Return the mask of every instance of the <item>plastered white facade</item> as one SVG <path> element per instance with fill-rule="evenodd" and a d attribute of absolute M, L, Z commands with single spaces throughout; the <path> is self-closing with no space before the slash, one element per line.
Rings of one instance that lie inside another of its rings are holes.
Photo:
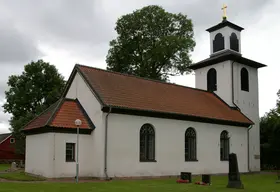
<path fill-rule="evenodd" d="M 217 75 L 217 91 L 214 92 L 225 101 L 228 105 L 232 106 L 236 106 L 240 108 L 242 113 L 255 123 L 249 132 L 249 144 L 250 146 L 249 151 L 250 167 L 250 171 L 260 171 L 260 161 L 259 157 L 260 153 L 260 141 L 259 114 L 259 109 L 258 86 L 258 73 L 257 69 L 236 62 L 230 61 L 225 61 L 220 63 L 195 70 L 195 80 L 196 88 L 207 90 L 207 72 L 212 68 L 216 69 Z M 240 72 L 243 67 L 247 68 L 249 75 L 249 92 L 241 90 L 241 76 Z M 232 89 L 232 84 L 234 85 L 234 89 Z M 233 79 L 232 76 L 232 69 L 233 71 Z M 232 102 L 234 98 L 234 103 Z M 234 93 L 234 95 L 231 94 Z"/>
<path fill-rule="evenodd" d="M 100 177 L 104 177 L 104 122 L 103 118 L 104 114 L 102 113 L 100 104 L 92 92 L 79 73 L 77 72 L 65 98 L 78 99 L 81 104 L 94 124 L 95 128 L 91 135 L 84 135 L 80 134 L 80 150 L 79 154 L 80 168 L 80 176 Z M 48 177 L 75 177 L 75 162 L 65 162 L 65 153 L 66 141 L 70 141 L 76 143 L 76 134 L 48 133 L 32 135 L 27 135 L 26 140 L 26 165 L 25 170 L 26 172 L 40 175 Z M 42 153 L 41 151 L 46 151 L 46 153 Z"/>
<path fill-rule="evenodd" d="M 173 120 L 148 117 L 143 117 L 127 115 L 111 114 L 109 116 L 108 143 L 108 174 L 110 177 L 151 176 L 177 175 L 184 171 L 192 172 L 193 174 L 208 173 L 228 173 L 228 161 L 220 161 L 220 135 L 223 130 L 228 130 L 230 137 L 230 152 L 236 153 L 238 158 L 239 168 L 240 172 L 247 172 L 247 129 L 243 127 L 239 127 L 219 125 L 201 123 L 197 122 Z M 146 123 L 152 124 L 155 130 L 155 158 L 157 162 L 139 162 L 139 135 L 141 126 Z M 190 127 L 195 128 L 197 136 L 197 162 L 185 162 L 184 157 L 184 146 L 185 130 Z"/>
<path fill-rule="evenodd" d="M 241 53 L 241 36 L 240 31 L 233 29 L 229 27 L 225 27 L 220 29 L 219 29 L 210 33 L 210 51 L 211 55 L 219 54 L 219 53 L 224 51 L 225 50 L 229 50 L 230 48 L 230 37 L 232 33 L 235 33 L 239 41 L 239 52 L 232 50 L 230 51 L 233 51 L 237 53 Z M 220 33 L 222 34 L 224 38 L 225 48 L 226 49 L 218 51 L 214 53 L 213 52 L 213 41 L 218 33 Z"/>
<path fill-rule="evenodd" d="M 39 175 L 46 177 L 52 177 L 53 175 L 53 152 L 54 148 L 52 147 L 53 145 L 53 140 L 52 133 L 47 133 L 43 134 L 31 135 L 26 136 L 26 148 L 25 171 L 28 173 Z"/>
<path fill-rule="evenodd" d="M 250 156 L 249 154 L 250 164 L 250 171 L 260 171 L 260 138 L 259 115 L 259 100 L 258 77 L 258 69 L 243 65 L 239 63 L 234 63 L 234 69 L 233 67 L 234 77 L 234 101 L 244 114 L 254 122 L 254 124 L 249 132 Z M 247 68 L 249 75 L 249 92 L 241 90 L 241 83 L 240 72 L 243 67 Z"/>
<path fill-rule="evenodd" d="M 90 168 L 94 174 L 95 177 L 104 177 L 104 141 L 105 135 L 104 137 L 105 132 L 104 125 L 105 127 L 104 115 L 101 109 L 101 105 L 96 97 L 80 74 L 79 75 L 78 71 L 75 77 L 65 98 L 70 98 L 74 99 L 78 98 L 79 101 L 95 126 L 96 127 L 91 136 L 93 141 L 91 146 L 89 146 L 89 155 L 92 156 L 92 164 Z"/>
<path fill-rule="evenodd" d="M 232 86 L 231 65 L 231 61 L 225 61 L 220 63 L 219 63 L 209 66 L 195 70 L 195 87 L 200 89 L 207 90 L 207 74 L 210 69 L 213 68 L 216 70 L 217 74 L 217 91 L 214 92 L 225 101 L 228 105 L 233 106 L 234 106 L 232 100 Z"/>
<path fill-rule="evenodd" d="M 42 133 L 44 134 L 30 135 L 26 137 L 26 160 L 25 171 L 32 174 L 39 175 L 50 178 L 67 177 L 71 177 L 75 176 L 76 172 L 76 162 L 66 162 L 65 157 L 66 143 L 76 143 L 77 138 L 76 134 L 56 133 Z M 80 175 L 85 177 L 88 176 L 93 176 L 92 161 L 92 155 L 88 153 L 88 147 L 92 145 L 92 137 L 89 135 L 80 135 L 79 149 Z"/>

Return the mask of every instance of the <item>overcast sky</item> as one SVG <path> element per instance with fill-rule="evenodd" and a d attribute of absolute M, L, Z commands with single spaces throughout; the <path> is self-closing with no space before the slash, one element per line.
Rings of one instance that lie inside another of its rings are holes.
<path fill-rule="evenodd" d="M 228 5 L 227 14 L 230 21 L 245 28 L 242 34 L 241 48 L 243 56 L 268 65 L 268 67 L 259 69 L 259 82 L 260 116 L 276 105 L 276 91 L 280 88 L 280 63 L 278 63 L 280 26 L 278 20 L 279 16 L 280 1 L 274 0 L 207 0 L 105 0 L 14 0 L 0 0 L 0 64 L 1 68 L 0 85 L 0 103 L 2 107 L 4 100 L 4 90 L 7 89 L 6 83 L 9 75 L 20 74 L 23 70 L 23 66 L 33 60 L 42 59 L 57 66 L 60 73 L 67 79 L 76 63 L 102 68 L 106 68 L 105 58 L 107 54 L 109 41 L 116 36 L 114 29 L 117 18 L 124 14 L 130 13 L 134 10 L 147 5 L 160 5 L 168 11 L 175 13 L 182 12 L 192 19 L 194 26 L 196 45 L 192 58 L 195 63 L 210 56 L 209 33 L 204 30 L 221 21 L 222 13 L 221 8 L 224 2 Z M 172 82 L 188 86 L 195 87 L 193 75 L 171 78 Z M 9 127 L 8 120 L 10 116 L 4 113 L 1 107 L 0 114 L 0 132 L 7 132 Z"/>

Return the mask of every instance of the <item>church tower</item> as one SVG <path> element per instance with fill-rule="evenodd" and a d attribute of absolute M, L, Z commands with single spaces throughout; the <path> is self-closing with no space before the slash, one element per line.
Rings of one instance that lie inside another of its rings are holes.
<path fill-rule="evenodd" d="M 241 31 L 245 29 L 227 20 L 225 13 L 225 5 L 224 8 L 224 15 L 222 21 L 216 25 L 206 30 L 210 33 L 210 40 L 211 52 L 209 58 L 201 61 L 190 66 L 190 69 L 194 70 L 195 74 L 195 80 L 196 88 L 202 89 L 213 92 L 228 104 L 234 110 L 239 110 L 251 120 L 254 122 L 254 125 L 248 129 L 248 146 L 245 148 L 248 149 L 248 171 L 260 171 L 260 140 L 259 117 L 259 107 L 258 84 L 258 69 L 267 66 L 260 63 L 249 59 L 242 56 L 241 51 Z"/>

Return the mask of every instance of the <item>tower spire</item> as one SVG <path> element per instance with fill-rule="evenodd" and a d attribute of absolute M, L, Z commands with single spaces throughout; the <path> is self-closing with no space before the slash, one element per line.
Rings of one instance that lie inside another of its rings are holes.
<path fill-rule="evenodd" d="M 223 9 L 223 20 L 227 20 L 226 9 L 227 9 L 227 5 L 223 4 L 222 11 Z"/>

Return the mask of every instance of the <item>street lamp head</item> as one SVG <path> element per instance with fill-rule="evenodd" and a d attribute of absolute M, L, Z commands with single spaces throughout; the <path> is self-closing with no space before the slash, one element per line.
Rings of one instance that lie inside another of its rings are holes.
<path fill-rule="evenodd" d="M 78 126 L 79 126 L 83 123 L 82 122 L 80 119 L 76 119 L 75 121 L 75 125 Z"/>

